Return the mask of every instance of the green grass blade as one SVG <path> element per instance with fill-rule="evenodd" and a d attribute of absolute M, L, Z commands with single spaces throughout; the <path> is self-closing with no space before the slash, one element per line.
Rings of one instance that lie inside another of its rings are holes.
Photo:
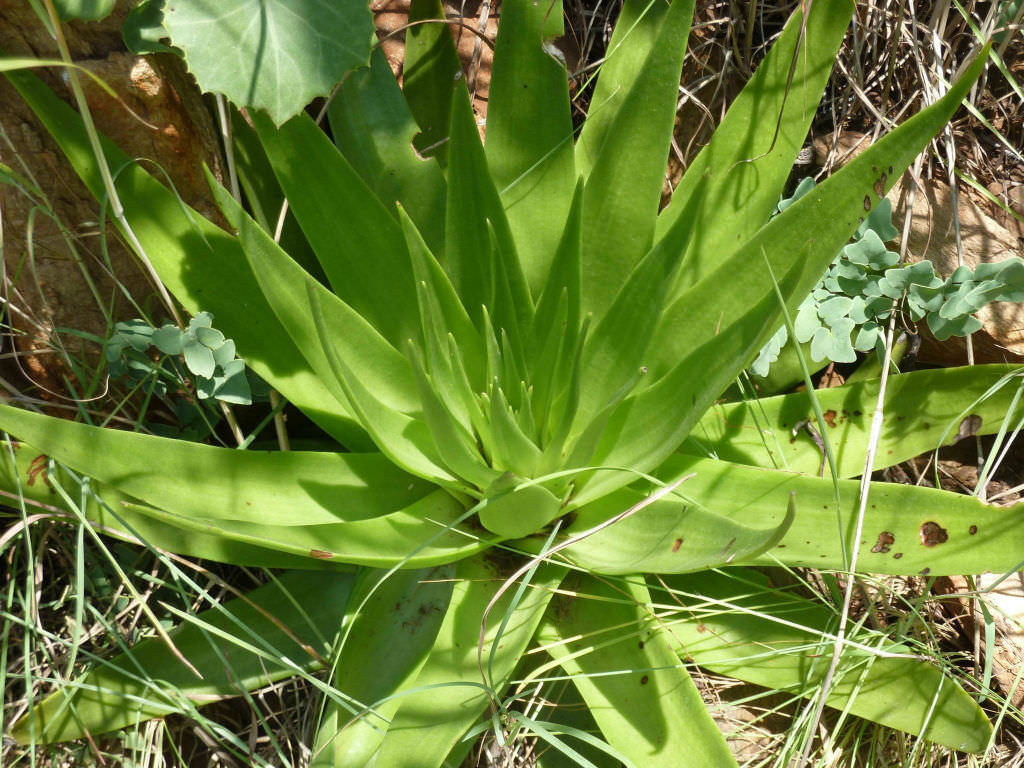
<path fill-rule="evenodd" d="M 677 293 L 696 283 L 766 223 L 781 195 L 829 77 L 853 10 L 851 2 L 847 1 L 809 4 L 805 35 L 801 36 L 802 14 L 798 6 L 784 30 L 741 93 L 736 98 L 710 140 L 688 168 L 657 222 L 657 238 L 665 235 L 694 195 L 699 194 L 703 202 L 687 252 L 687 268 L 674 288 Z M 795 57 L 792 83 L 786 83 Z"/>
<path fill-rule="evenodd" d="M 396 201 L 404 207 L 431 248 L 438 249 L 443 246 L 446 184 L 439 165 L 435 161 L 424 162 L 413 149 L 413 141 L 419 130 L 382 50 L 376 47 L 372 53 L 370 68 L 353 71 L 342 83 L 328 110 L 333 139 L 350 164 L 387 207 Z"/>
<path fill-rule="evenodd" d="M 447 566 L 426 570 L 399 571 L 392 574 L 370 571 L 364 573 L 350 601 L 353 611 L 346 623 L 345 638 L 332 673 L 333 685 L 351 702 L 346 708 L 334 699 L 329 699 L 317 732 L 310 764 L 313 768 L 367 765 L 383 739 L 391 718 L 401 704 L 400 693 L 415 680 L 434 643 L 452 595 L 454 568 Z M 368 588 L 378 587 L 370 595 L 366 595 Z"/>
<path fill-rule="evenodd" d="M 693 0 L 675 0 L 669 8 L 647 61 L 619 107 L 615 120 L 608 128 L 586 183 L 583 207 L 583 309 L 599 320 L 611 304 L 619 287 L 652 245 L 666 164 L 672 136 L 680 77 L 694 5 Z"/>
<path fill-rule="evenodd" d="M 1003 423 L 1017 387 L 1017 377 L 1003 381 L 1020 370 L 1016 365 L 987 365 L 961 368 L 916 371 L 890 377 L 886 387 L 885 420 L 877 452 L 876 468 L 890 466 L 956 441 L 963 410 L 982 419 L 976 434 L 994 434 Z M 814 416 L 806 392 L 711 407 L 679 451 L 692 455 L 707 455 L 737 463 L 786 469 L 816 475 L 821 467 L 821 452 L 808 432 L 795 428 Z M 863 472 L 871 415 L 877 402 L 878 380 L 870 380 L 814 392 L 829 425 L 829 438 L 836 453 L 839 476 L 854 477 Z"/>
<path fill-rule="evenodd" d="M 322 639 L 334 637 L 343 615 L 352 585 L 352 574 L 292 571 L 245 597 L 205 611 L 170 634 L 177 648 L 204 676 L 198 680 L 159 637 L 143 640 L 128 652 L 99 665 L 66 688 L 51 695 L 12 726 L 10 735 L 21 743 L 28 743 L 31 726 L 36 743 L 48 743 L 103 733 L 182 710 L 181 700 L 189 699 L 198 704 L 240 694 L 294 674 L 299 669 L 314 670 L 323 666 L 323 658 L 331 651 Z M 245 645 L 237 648 L 225 638 L 236 635 Z M 154 688 L 153 680 L 160 680 L 160 688 Z"/>
<path fill-rule="evenodd" d="M 481 716 L 489 700 L 488 691 L 478 663 L 478 646 L 484 611 L 506 577 L 496 560 L 482 557 L 459 561 L 453 597 L 433 650 L 415 683 L 416 692 L 405 697 L 376 757 L 375 768 L 403 768 L 408 765 L 409 755 L 416 755 L 418 765 L 428 768 L 441 765 L 460 739 Z M 544 565 L 533 578 L 531 589 L 514 609 L 506 625 L 491 668 L 495 678 L 493 695 L 499 696 L 536 629 L 552 595 L 564 576 L 564 568 Z M 483 649 L 490 648 L 505 614 L 510 608 L 510 596 L 507 592 L 488 614 Z"/>
<path fill-rule="evenodd" d="M 665 619 L 671 633 L 691 660 L 714 672 L 761 685 L 771 690 L 791 692 L 803 696 L 814 696 L 826 670 L 837 616 L 824 605 L 772 588 L 764 574 L 748 569 L 739 569 L 726 572 L 667 577 L 663 583 L 680 593 L 674 596 L 655 594 L 656 599 L 672 604 L 682 600 L 686 606 L 678 620 Z M 980 752 L 985 748 L 992 729 L 983 711 L 967 692 L 930 662 L 916 658 L 878 657 L 868 649 L 875 648 L 890 654 L 913 654 L 908 646 L 892 643 L 881 633 L 863 631 L 850 639 L 859 645 L 844 648 L 840 678 L 834 684 L 826 703 L 839 709 L 849 705 L 850 713 L 961 751 Z"/>
<path fill-rule="evenodd" d="M 369 450 L 373 444 L 351 415 L 334 407 L 334 397 L 313 371 L 267 304 L 237 240 L 190 208 L 109 142 L 103 144 L 109 166 L 121 170 L 117 177 L 117 185 L 127 219 L 166 286 L 190 313 L 206 310 L 215 314 L 217 328 L 233 339 L 250 367 L 341 443 L 354 450 Z M 24 72 L 11 72 L 6 75 L 61 147 L 75 171 L 98 200 L 106 197 L 101 177 L 80 117 L 34 76 Z"/>
<path fill-rule="evenodd" d="M 255 114 L 253 119 L 260 138 L 297 219 L 317 256 L 335 293 L 396 347 L 419 332 L 415 294 L 410 263 L 396 213 L 388 209 L 394 202 L 379 200 L 320 128 L 305 114 L 299 115 L 277 129 L 265 115 Z"/>
<path fill-rule="evenodd" d="M 1016 571 L 1024 558 L 1024 531 L 1013 508 L 989 506 L 972 497 L 916 486 L 877 482 L 871 483 L 858 568 L 869 573 L 934 576 L 968 573 Z M 755 560 L 761 563 L 782 562 L 789 565 L 842 570 L 845 564 L 841 541 L 851 542 L 856 521 L 859 480 L 839 480 L 839 491 L 842 507 L 837 515 L 833 480 L 676 455 L 658 470 L 667 478 L 696 473 L 684 484 L 687 496 L 742 525 L 775 526 L 784 520 L 791 492 L 796 494 L 796 520 L 775 548 Z M 646 509 L 633 516 L 643 520 Z"/>
<path fill-rule="evenodd" d="M 486 154 L 492 177 L 499 191 L 527 282 L 534 297 L 540 294 L 563 230 L 562 224 L 568 214 L 575 182 L 572 120 L 569 107 L 568 78 L 564 66 L 547 49 L 549 39 L 562 35 L 562 2 L 547 3 L 510 2 L 502 11 L 496 44 L 488 101 Z"/>
<path fill-rule="evenodd" d="M 608 743 L 638 767 L 651 768 L 662 766 L 674 768 L 680 765 L 727 766 L 737 764 L 691 679 L 680 663 L 675 639 L 661 628 L 651 612 L 649 590 L 641 583 L 609 583 L 581 575 L 567 583 L 574 596 L 556 598 L 545 618 L 539 639 L 571 678 L 587 704 Z M 614 637 L 607 637 L 608 627 L 615 627 Z"/>

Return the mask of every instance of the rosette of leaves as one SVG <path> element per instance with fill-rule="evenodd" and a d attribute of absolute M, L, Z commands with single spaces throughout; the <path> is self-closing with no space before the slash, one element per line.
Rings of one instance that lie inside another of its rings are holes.
<path fill-rule="evenodd" d="M 212 311 L 252 368 L 337 442 L 325 451 L 249 452 L 100 429 L 1 407 L 0 426 L 25 444 L 5 455 L 5 489 L 54 505 L 53 490 L 80 472 L 92 477 L 83 513 L 91 522 L 187 555 L 288 570 L 264 589 L 185 621 L 172 638 L 199 676 L 156 638 L 94 669 L 13 724 L 15 739 L 50 741 L 106 731 L 289 675 L 331 670 L 314 750 L 315 765 L 458 765 L 479 727 L 525 729 L 552 746 L 545 760 L 576 760 L 585 746 L 596 764 L 669 765 L 728 765 L 735 762 L 681 660 L 799 695 L 814 695 L 834 616 L 826 607 L 778 588 L 750 564 L 846 568 L 858 484 L 818 478 L 818 448 L 809 440 L 786 440 L 774 453 L 750 426 L 747 406 L 714 403 L 755 356 L 782 317 L 775 285 L 793 311 L 857 227 L 857 212 L 879 183 L 872 166 L 904 169 L 952 113 L 983 66 L 978 59 L 942 100 L 910 120 L 765 226 L 813 116 L 807 95 L 821 93 L 853 10 L 851 2 L 815 3 L 807 18 L 794 16 L 660 214 L 660 193 L 693 3 L 626 1 L 593 95 L 591 113 L 575 142 L 565 67 L 543 42 L 561 31 L 559 6 L 510 1 L 502 7 L 483 147 L 447 28 L 435 23 L 409 27 L 402 90 L 381 54 L 345 80 L 330 110 L 332 140 L 304 113 L 280 126 L 259 113 L 237 123 L 242 181 L 263 207 L 284 196 L 305 239 L 286 253 L 223 187 L 212 186 L 233 233 L 210 224 L 108 143 L 129 223 L 170 290 L 191 312 Z M 866 531 L 885 530 L 900 549 L 866 553 L 860 566 L 882 573 L 963 573 L 1016 566 L 1024 535 L 1003 511 L 942 491 L 875 483 Z M 880 634 L 864 631 L 842 653 L 844 675 L 827 700 L 857 715 L 960 749 L 983 750 L 991 729 L 978 705 L 958 685 Z M 904 416 L 878 452 L 894 463 L 936 445 L 919 421 L 948 422 L 1009 371 L 990 368 L 908 375 L 906 386 L 890 385 L 888 408 Z M 35 79 L 20 73 L 10 78 L 99 197 L 102 181 L 75 114 Z M 854 414 L 878 393 L 871 382 L 822 392 L 822 407 L 850 410 L 832 432 L 841 479 L 859 475 L 869 426 Z M 555 666 L 572 680 L 583 720 L 557 708 L 545 723 L 528 717 L 507 687 L 514 672 L 542 683 Z M 786 432 L 811 406 L 799 395 L 764 400 L 756 412 L 769 431 Z M 998 429 L 1009 395 L 974 404 L 984 430 Z M 25 481 L 41 454 L 49 459 L 48 486 Z M 949 531 L 940 547 L 920 543 L 924 524 Z M 441 14 L 438 6 L 414 0 L 414 20 Z M 546 663 L 522 655 L 534 638 L 545 648 Z M 690 606 L 669 616 L 654 604 Z"/>
<path fill-rule="evenodd" d="M 850 363 L 857 361 L 857 352 L 884 351 L 882 332 L 893 312 L 899 312 L 906 327 L 924 321 L 939 341 L 954 336 L 967 336 L 982 328 L 975 314 L 990 302 L 1023 300 L 1024 296 L 1024 261 L 1015 256 L 998 263 L 980 264 L 976 270 L 963 265 L 943 280 L 928 259 L 897 268 L 899 257 L 884 245 L 899 233 L 891 223 L 891 201 L 883 198 L 857 229 L 853 241 L 842 249 L 817 285 L 799 305 L 793 326 L 797 342 L 810 345 L 811 360 Z M 785 325 L 780 327 L 761 351 L 750 370 L 758 376 L 766 376 L 789 338 Z M 778 213 L 815 187 L 812 179 L 805 178 L 791 197 L 779 202 Z"/>

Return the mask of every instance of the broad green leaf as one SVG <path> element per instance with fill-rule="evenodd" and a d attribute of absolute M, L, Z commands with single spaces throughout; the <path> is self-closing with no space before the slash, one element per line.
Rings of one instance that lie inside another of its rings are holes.
<path fill-rule="evenodd" d="M 22 499 L 29 510 L 39 507 L 61 514 L 73 520 L 82 516 L 104 533 L 135 543 L 147 543 L 151 546 L 193 557 L 238 565 L 272 568 L 295 568 L 317 570 L 348 570 L 346 565 L 310 558 L 308 551 L 295 555 L 268 548 L 266 540 L 249 543 L 228 539 L 215 533 L 194 531 L 184 537 L 180 527 L 138 513 L 130 506 L 135 500 L 111 486 L 72 475 L 67 469 L 58 464 L 48 465 L 47 456 L 22 443 L 12 443 L 13 458 L 5 445 L 0 463 L 0 489 L 9 494 L 10 504 L 19 505 Z M 81 503 L 85 491 L 85 502 Z"/>
<path fill-rule="evenodd" d="M 339 403 L 348 403 L 343 385 L 332 385 L 332 368 L 321 345 L 310 343 L 318 334 L 318 327 L 311 313 L 309 291 L 315 292 L 318 302 L 326 307 L 324 328 L 325 342 L 336 355 L 358 366 L 360 376 L 388 408 L 405 413 L 419 413 L 420 404 L 413 378 L 406 360 L 361 314 L 319 283 L 276 245 L 270 236 L 253 221 L 227 191 L 210 178 L 213 195 L 226 217 L 236 229 L 253 273 L 274 312 L 320 379 L 326 382 Z"/>
<path fill-rule="evenodd" d="M 501 696 L 514 669 L 535 632 L 549 601 L 565 574 L 565 568 L 545 564 L 539 569 L 520 603 L 512 608 L 510 589 L 493 607 L 487 617 L 482 649 L 479 643 L 485 609 L 508 575 L 500 560 L 483 555 L 459 562 L 452 600 L 433 649 L 415 683 L 414 693 L 405 696 L 376 756 L 375 768 L 404 768 L 412 754 L 417 756 L 417 764 L 426 768 L 441 765 L 460 739 L 481 716 L 490 700 L 489 695 Z M 500 627 L 501 641 L 489 656 Z M 478 655 L 482 653 L 483 675 Z"/>
<path fill-rule="evenodd" d="M 310 281 L 307 285 L 308 302 L 315 325 L 317 342 L 326 356 L 335 379 L 343 389 L 345 397 L 381 452 L 397 465 L 409 472 L 439 484 L 454 487 L 461 491 L 471 493 L 473 489 L 455 477 L 437 453 L 437 448 L 425 422 L 395 410 L 381 400 L 377 393 L 369 389 L 357 374 L 350 363 L 339 355 L 332 343 L 333 335 L 329 330 L 329 321 L 321 303 L 320 286 Z"/>
<path fill-rule="evenodd" d="M 621 285 L 652 244 L 678 97 L 678 87 L 694 5 L 693 0 L 675 0 L 669 8 L 647 61 L 618 108 L 614 122 L 608 127 L 586 182 L 583 205 L 582 296 L 583 310 L 600 319 L 607 310 Z"/>
<path fill-rule="evenodd" d="M 410 110 L 420 128 L 420 132 L 413 141 L 415 149 L 423 158 L 435 158 L 444 167 L 447 163 L 452 98 L 454 90 L 461 89 L 462 69 L 440 0 L 411 0 L 405 39 L 405 57 L 403 65 L 403 94 Z"/>
<path fill-rule="evenodd" d="M 163 0 L 144 0 L 130 10 L 122 27 L 122 36 L 129 51 L 140 55 L 156 53 L 172 53 L 176 51 L 160 41 L 170 37 L 163 23 Z M 113 6 L 115 0 L 109 3 Z"/>
<path fill-rule="evenodd" d="M 321 264 L 335 294 L 356 311 L 396 348 L 418 335 L 415 291 L 409 260 L 401 230 L 393 210 L 393 200 L 380 201 L 319 127 L 306 115 L 300 115 L 276 129 L 263 115 L 255 114 L 253 119 L 261 141 L 298 221 Z"/>
<path fill-rule="evenodd" d="M 372 18 L 365 4 L 324 0 L 279 0 L 269 3 L 258 0 L 220 0 L 215 3 L 191 2 L 187 0 L 165 0 L 164 23 L 175 45 L 183 50 L 189 68 L 203 91 L 224 93 L 235 105 L 265 109 L 277 125 L 285 122 L 318 96 L 326 96 L 347 71 L 367 63 L 373 36 Z"/>
<path fill-rule="evenodd" d="M 424 368 L 422 356 L 410 343 L 407 347 L 407 355 L 411 362 L 424 410 L 424 421 L 429 429 L 433 444 L 440 458 L 448 468 L 460 478 L 483 490 L 500 475 L 499 471 L 489 466 L 481 454 L 472 435 L 448 409 L 442 401 Z"/>
<path fill-rule="evenodd" d="M 572 125 L 566 68 L 552 53 L 551 39 L 562 35 L 562 1 L 552 3 L 513 2 L 504 6 L 495 47 L 494 66 L 489 90 L 485 149 L 489 168 L 503 203 L 528 286 L 534 296 L 540 295 L 557 246 L 562 237 L 564 221 L 569 212 L 575 180 Z"/>
<path fill-rule="evenodd" d="M 128 495 L 177 514 L 276 526 L 306 526 L 367 520 L 406 508 L 436 489 L 428 483 L 399 470 L 380 454 L 351 454 L 292 451 L 284 452 L 244 451 L 91 426 L 45 416 L 6 406 L 0 406 L 0 428 L 58 461 Z"/>
<path fill-rule="evenodd" d="M 502 202 L 490 177 L 486 158 L 466 91 L 460 86 L 452 99 L 445 251 L 442 262 L 463 304 L 478 328 L 482 328 L 482 308 L 486 306 L 501 329 L 526 328 L 525 318 L 532 317 L 532 303 L 517 256 Z M 494 304 L 499 281 L 507 281 L 512 306 Z M 494 250 L 489 227 L 493 227 L 499 248 Z"/>
<path fill-rule="evenodd" d="M 104 733 L 185 709 L 182 703 L 187 699 L 198 705 L 258 688 L 302 670 L 311 671 L 322 667 L 345 610 L 352 584 L 352 574 L 293 571 L 239 599 L 230 600 L 187 619 L 170 634 L 178 651 L 203 674 L 201 680 L 177 658 L 163 640 L 151 636 L 110 661 L 101 661 L 81 678 L 55 692 L 13 725 L 9 734 L 21 744 L 48 743 Z M 150 683 L 159 679 L 159 689 Z"/>
<path fill-rule="evenodd" d="M 1020 508 L 986 505 L 976 498 L 918 486 L 875 482 L 871 483 L 856 569 L 876 574 L 929 575 L 1016 571 L 1020 566 L 1024 544 L 1024 528 L 1020 524 Z M 688 497 L 715 510 L 740 525 L 777 526 L 785 519 L 791 494 L 795 494 L 796 516 L 783 539 L 772 549 L 755 559 L 760 564 L 784 563 L 788 565 L 841 570 L 850 559 L 843 551 L 844 542 L 849 550 L 856 523 L 859 481 L 839 480 L 840 509 L 837 513 L 832 478 L 821 478 L 676 455 L 658 469 L 667 479 L 695 473 L 682 487 Z M 646 508 L 630 518 L 639 527 L 645 518 Z"/>
<path fill-rule="evenodd" d="M 108 141 L 103 144 L 109 166 L 117 172 L 117 187 L 130 225 L 169 291 L 193 314 L 206 310 L 216 314 L 218 327 L 237 344 L 248 365 L 286 398 L 350 450 L 368 450 L 373 444 L 349 412 L 335 406 L 335 398 L 310 367 L 265 300 L 238 242 L 189 207 Z M 79 116 L 33 75 L 22 72 L 11 72 L 6 75 L 58 143 L 76 172 L 97 199 L 106 199 L 100 171 Z"/>
<path fill-rule="evenodd" d="M 797 7 L 784 30 L 741 93 L 737 96 L 707 145 L 697 155 L 673 193 L 672 200 L 658 219 L 656 237 L 664 236 L 692 198 L 698 193 L 703 200 L 687 250 L 686 267 L 676 284 L 675 296 L 708 274 L 760 228 L 773 212 L 801 147 L 834 64 L 837 51 L 850 21 L 853 4 L 848 0 L 802 4 Z M 805 33 L 801 36 L 803 6 L 809 9 Z"/>
<path fill-rule="evenodd" d="M 125 507 L 138 514 L 189 532 L 254 546 L 262 546 L 285 553 L 318 561 L 381 567 L 419 568 L 452 562 L 488 549 L 499 539 L 479 535 L 458 526 L 466 516 L 464 507 L 446 491 L 437 490 L 403 510 L 376 517 L 348 522 L 287 526 L 180 515 L 152 507 L 124 502 Z"/>
<path fill-rule="evenodd" d="M 400 571 L 390 574 L 374 571 L 365 571 L 353 592 L 346 624 L 344 641 L 332 670 L 333 686 L 346 697 L 346 707 L 330 698 L 317 732 L 310 766 L 315 767 L 367 765 L 379 746 L 391 718 L 401 704 L 400 692 L 412 684 L 430 652 L 448 607 L 453 587 L 454 567 L 446 566 L 427 570 Z"/>
<path fill-rule="evenodd" d="M 459 358 L 471 386 L 477 391 L 483 391 L 486 386 L 485 376 L 486 356 L 480 336 L 449 278 L 412 221 L 402 208 L 399 213 L 415 279 L 420 289 L 416 292 L 419 303 L 421 328 L 427 347 L 428 358 L 435 369 L 445 362 L 436 355 L 450 359 L 447 349 L 450 334 L 459 350 Z"/>
<path fill-rule="evenodd" d="M 782 514 L 762 521 L 749 516 L 734 520 L 729 500 L 709 494 L 695 498 L 689 496 L 689 481 L 681 486 L 677 495 L 668 495 L 649 504 L 621 520 L 588 536 L 563 551 L 590 573 L 625 574 L 642 572 L 673 573 L 696 571 L 754 558 L 776 547 L 790 529 L 798 512 L 797 501 L 791 497 L 785 502 Z M 576 511 L 575 519 L 565 532 L 567 537 L 577 536 L 644 502 L 645 495 L 629 489 L 621 489 Z"/>
<path fill-rule="evenodd" d="M 585 575 L 570 579 L 566 585 L 573 596 L 556 597 L 545 617 L 538 639 L 573 680 L 609 744 L 630 759 L 637 768 L 674 767 L 681 765 L 726 766 L 737 764 L 689 675 L 679 662 L 678 640 L 662 628 L 651 607 L 650 594 L 642 582 L 609 583 Z"/>
<path fill-rule="evenodd" d="M 732 569 L 727 572 L 666 577 L 662 582 L 675 592 L 668 594 L 652 586 L 666 632 L 677 642 L 677 653 L 716 673 L 752 682 L 771 690 L 812 696 L 816 694 L 831 658 L 837 616 L 822 604 L 772 587 L 764 575 L 751 569 Z M 852 714 L 919 736 L 956 750 L 979 753 L 986 747 L 992 728 L 980 706 L 953 680 L 925 659 L 883 657 L 881 653 L 913 655 L 911 647 L 893 643 L 882 633 L 862 630 L 848 639 L 857 644 L 844 648 L 838 675 L 826 703 L 833 707 L 848 707 Z M 677 619 L 663 615 L 666 608 L 681 607 Z"/>
<path fill-rule="evenodd" d="M 520 477 L 507 473 L 489 486 L 485 495 L 486 504 L 479 512 L 480 521 L 487 529 L 507 538 L 519 538 L 540 530 L 558 516 L 562 510 L 561 500 L 541 485 L 525 485 Z"/>
<path fill-rule="evenodd" d="M 443 245 L 446 184 L 438 164 L 434 161 L 424 162 L 412 147 L 418 129 L 382 49 L 376 48 L 371 55 L 370 67 L 356 70 L 345 78 L 328 108 L 332 137 L 350 164 L 387 207 L 398 201 L 409 214 L 431 249 L 439 251 Z"/>
<path fill-rule="evenodd" d="M 649 367 L 653 375 L 665 371 L 656 384 L 626 400 L 612 418 L 604 447 L 595 457 L 594 464 L 651 469 L 662 461 L 688 434 L 700 416 L 754 358 L 777 328 L 781 310 L 775 297 L 776 281 L 791 313 L 813 287 L 832 258 L 857 227 L 857 213 L 871 207 L 952 114 L 985 65 L 984 50 L 942 99 L 913 117 L 764 226 L 733 255 L 678 298 L 668 309 L 661 328 L 672 331 L 655 335 Z M 587 482 L 582 498 L 594 499 L 625 482 L 622 473 L 602 473 Z"/>
<path fill-rule="evenodd" d="M 623 103 L 643 71 L 651 52 L 659 42 L 658 37 L 670 4 L 645 0 L 627 0 L 623 3 L 609 43 L 604 62 L 601 67 L 587 117 L 576 146 L 576 164 L 579 172 L 585 177 L 590 173 L 602 150 L 608 133 L 621 111 Z"/>
<path fill-rule="evenodd" d="M 305 269 L 320 280 L 326 282 L 323 270 L 294 216 L 294 211 L 288 205 L 283 223 L 279 219 L 285 197 L 265 151 L 254 128 L 237 109 L 231 108 L 232 144 L 235 166 L 249 211 L 264 231 L 281 235 L 276 240 L 283 250 Z"/>
<path fill-rule="evenodd" d="M 917 371 L 889 377 L 884 404 L 885 417 L 874 467 L 891 466 L 958 440 L 959 420 L 970 414 L 981 418 L 977 434 L 994 434 L 1003 423 L 1019 383 L 1017 366 L 990 365 L 961 368 Z M 750 466 L 773 467 L 817 475 L 822 465 L 820 449 L 803 424 L 814 418 L 809 397 L 805 392 L 740 403 L 713 405 L 680 449 L 690 455 L 705 455 Z M 876 379 L 814 392 L 828 423 L 828 436 L 835 452 L 839 477 L 855 477 L 863 472 L 872 414 L 876 406 L 879 384 Z"/>
<path fill-rule="evenodd" d="M 591 422 L 595 415 L 617 399 L 624 397 L 646 372 L 643 363 L 667 294 L 678 273 L 682 256 L 692 232 L 695 204 L 690 206 L 690 215 L 683 215 L 661 241 L 648 252 L 630 273 L 616 292 L 609 307 L 585 342 L 582 361 L 582 375 L 588 384 L 582 389 L 576 417 L 575 432 L 582 432 Z M 585 462 L 590 458 L 589 449 L 581 461 Z"/>

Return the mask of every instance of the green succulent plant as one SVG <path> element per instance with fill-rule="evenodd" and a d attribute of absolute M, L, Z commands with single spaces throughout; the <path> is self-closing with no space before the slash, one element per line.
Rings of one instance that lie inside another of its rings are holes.
<path fill-rule="evenodd" d="M 190 669 L 161 638 L 150 638 L 38 704 L 10 730 L 22 742 L 47 742 L 104 732 L 286 676 L 329 667 L 330 685 L 311 677 L 327 697 L 313 756 L 316 765 L 457 765 L 481 726 L 526 728 L 555 747 L 541 761 L 576 760 L 585 746 L 596 763 L 727 765 L 735 762 L 682 662 L 807 696 L 822 678 L 836 616 L 816 602 L 773 583 L 774 566 L 847 570 L 855 542 L 857 481 L 819 478 L 820 453 L 813 440 L 791 431 L 812 412 L 805 393 L 724 405 L 716 400 L 814 286 L 879 196 L 950 117 L 984 65 L 980 56 L 940 101 L 921 112 L 766 224 L 802 142 L 853 10 L 850 2 L 815 3 L 806 19 L 796 13 L 660 214 L 659 204 L 693 2 L 626 0 L 591 100 L 589 115 L 575 142 L 566 71 L 544 42 L 561 32 L 560 7 L 516 1 L 503 4 L 483 146 L 446 27 L 426 24 L 409 28 L 402 90 L 380 52 L 345 80 L 329 109 L 333 141 L 305 114 L 278 125 L 260 113 L 237 122 L 242 177 L 250 190 L 281 190 L 303 234 L 287 252 L 217 183 L 212 187 L 233 234 L 204 219 L 112 145 L 103 145 L 134 235 L 171 291 L 189 312 L 211 311 L 249 366 L 344 448 L 320 451 L 243 451 L 98 428 L 0 406 L 0 426 L 17 440 L 4 455 L 2 486 L 26 499 L 74 511 L 102 530 L 190 556 L 286 570 L 253 594 L 184 620 L 171 639 Z M 1024 544 L 1015 513 L 942 491 L 874 483 L 857 568 L 876 573 L 946 574 L 1013 568 Z M 848 643 L 827 703 L 958 750 L 984 750 L 991 728 L 974 699 L 941 672 L 880 632 L 863 630 Z M 892 464 L 951 440 L 967 408 L 989 432 L 999 428 L 1012 395 L 990 390 L 1013 373 L 1004 366 L 900 375 L 889 385 L 879 456 Z M 820 392 L 839 479 L 861 475 L 877 381 Z M 9 78 L 51 131 L 86 184 L 102 199 L 102 175 L 79 117 L 29 74 L 12 71 Z M 592 720 L 582 727 L 530 719 L 506 693 L 512 676 L 541 681 L 555 667 L 570 677 Z M 523 652 L 537 640 L 549 662 L 523 667 Z M 428 18 L 440 9 L 414 0 L 412 18 Z"/>

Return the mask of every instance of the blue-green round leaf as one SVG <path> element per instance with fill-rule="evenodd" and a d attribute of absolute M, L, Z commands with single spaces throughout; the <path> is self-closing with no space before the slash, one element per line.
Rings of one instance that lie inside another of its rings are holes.
<path fill-rule="evenodd" d="M 239 106 L 263 108 L 278 126 L 301 111 L 314 97 L 325 96 L 347 71 L 368 64 L 373 32 L 372 17 L 366 0 L 219 0 L 215 2 L 197 2 L 193 0 L 167 0 L 163 20 L 174 44 L 183 50 L 189 68 L 204 91 L 221 92 Z"/>
<path fill-rule="evenodd" d="M 183 334 L 181 330 L 175 326 L 171 325 L 166 325 L 153 332 L 152 339 L 152 344 L 156 346 L 159 351 L 165 354 L 172 355 L 178 355 L 182 353 L 183 345 Z"/>
<path fill-rule="evenodd" d="M 213 352 L 207 347 L 190 337 L 186 337 L 183 344 L 183 352 L 186 365 L 191 372 L 198 377 L 209 378 L 213 376 L 216 366 Z"/>
<path fill-rule="evenodd" d="M 212 350 L 216 350 L 224 344 L 225 340 L 224 334 L 217 329 L 200 327 L 195 330 L 195 337 L 197 341 Z"/>

